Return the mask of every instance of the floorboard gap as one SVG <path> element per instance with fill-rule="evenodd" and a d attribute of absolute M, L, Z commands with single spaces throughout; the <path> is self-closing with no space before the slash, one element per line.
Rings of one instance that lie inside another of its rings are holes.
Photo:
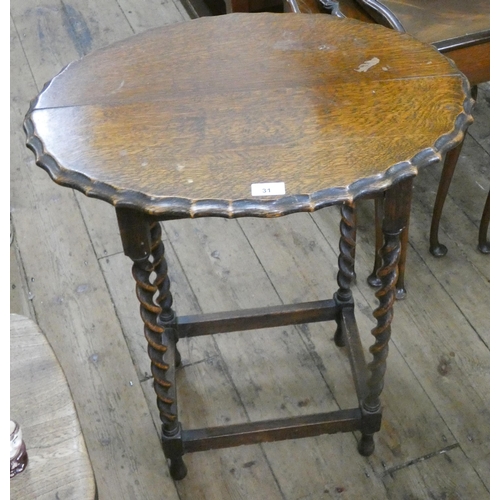
<path fill-rule="evenodd" d="M 434 452 L 430 453 L 418 458 L 412 460 L 405 463 L 388 469 L 383 473 L 381 477 L 386 477 L 384 476 L 391 475 L 397 471 L 415 464 L 429 459 L 441 454 L 446 453 L 460 446 L 457 442 L 451 445 Z"/>

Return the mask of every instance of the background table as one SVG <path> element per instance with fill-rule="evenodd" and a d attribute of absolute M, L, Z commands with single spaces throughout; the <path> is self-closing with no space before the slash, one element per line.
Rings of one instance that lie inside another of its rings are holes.
<path fill-rule="evenodd" d="M 44 335 L 32 320 L 16 314 L 11 314 L 10 343 L 11 348 L 10 355 L 11 364 L 10 373 L 10 416 L 20 424 L 28 455 L 28 464 L 25 470 L 10 480 L 10 499 L 15 500 L 46 499 L 91 500 L 98 498 L 92 469 L 69 388 L 61 368 Z"/>
<path fill-rule="evenodd" d="M 477 85 L 490 81 L 490 23 L 489 2 L 485 0 L 470 2 L 463 0 L 448 0 L 430 3 L 420 0 L 393 1 L 389 0 L 343 0 L 331 3 L 327 10 L 320 0 L 292 0 L 284 3 L 285 10 L 307 13 L 326 12 L 334 7 L 334 14 L 369 22 L 377 22 L 401 32 L 405 32 L 424 42 L 432 45 L 451 59 L 465 75 L 473 87 L 472 93 L 477 99 Z M 430 232 L 430 252 L 438 258 L 447 254 L 447 247 L 439 242 L 439 226 L 444 204 L 460 153 L 462 144 L 447 154 L 444 164 L 435 202 Z M 489 227 L 489 193 L 484 208 L 479 232 L 478 247 L 482 253 L 489 253 L 488 231 Z M 374 271 L 368 281 L 375 285 L 378 281 Z M 405 294 L 402 289 L 401 297 Z M 374 268 L 378 265 L 376 260 Z M 240 4 L 243 9 L 245 4 Z"/>

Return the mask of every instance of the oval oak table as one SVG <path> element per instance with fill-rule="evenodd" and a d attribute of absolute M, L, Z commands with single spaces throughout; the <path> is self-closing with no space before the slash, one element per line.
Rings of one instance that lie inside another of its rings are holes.
<path fill-rule="evenodd" d="M 98 51 L 64 68 L 32 103 L 25 121 L 28 147 L 36 154 L 36 164 L 46 170 L 54 181 L 115 205 L 125 255 L 131 257 L 162 426 L 162 443 L 173 479 L 182 479 L 187 473 L 182 457 L 184 453 L 328 433 L 360 431 L 359 452 L 366 456 L 374 451 L 374 434 L 381 426 L 381 395 L 389 343 L 401 232 L 409 217 L 412 181 L 419 168 L 438 162 L 448 150 L 459 144 L 471 119 L 470 89 L 464 75 L 434 49 L 403 34 L 378 26 L 320 15 L 262 13 L 230 15 L 199 19 L 148 31 Z M 181 317 L 175 317 L 159 221 L 194 217 L 277 217 L 296 212 L 311 212 L 331 205 L 341 205 L 339 269 L 336 292 L 324 300 L 282 306 Z M 179 338 L 317 321 L 335 321 L 335 343 L 348 348 L 359 407 L 314 415 L 200 429 L 183 429 L 177 415 L 175 370 L 181 363 L 176 345 Z M 370 362 L 366 363 L 356 323 L 350 286 L 354 272 L 356 220 L 355 201 L 361 197 L 384 196 L 384 209 L 381 278 Z"/>

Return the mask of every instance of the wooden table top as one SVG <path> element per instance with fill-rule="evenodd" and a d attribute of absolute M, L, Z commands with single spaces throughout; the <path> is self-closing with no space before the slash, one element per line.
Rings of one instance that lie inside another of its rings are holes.
<path fill-rule="evenodd" d="M 471 101 L 467 81 L 449 61 L 432 48 L 406 35 L 380 26 L 324 15 L 255 13 L 235 14 L 199 19 L 147 31 L 89 55 L 63 69 L 34 101 L 24 123 L 29 146 L 35 153 L 38 165 L 46 169 L 55 181 L 121 207 L 136 207 L 152 215 L 173 217 L 220 216 L 270 216 L 299 211 L 307 211 L 380 191 L 406 176 L 416 174 L 419 167 L 438 161 L 446 150 L 459 143 L 470 120 Z M 261 184 L 271 183 L 271 194 L 263 195 Z"/>
<path fill-rule="evenodd" d="M 46 500 L 57 498 L 61 500 L 93 500 L 97 497 L 94 476 L 69 388 L 61 368 L 46 338 L 34 322 L 20 315 L 10 314 L 10 415 L 21 427 L 28 455 L 28 464 L 25 470 L 10 480 L 10 500 Z"/>

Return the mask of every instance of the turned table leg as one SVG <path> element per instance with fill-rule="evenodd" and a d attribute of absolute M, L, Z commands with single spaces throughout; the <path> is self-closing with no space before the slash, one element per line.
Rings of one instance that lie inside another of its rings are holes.
<path fill-rule="evenodd" d="M 337 281 L 339 288 L 334 297 L 339 304 L 352 302 L 352 292 L 350 287 L 355 275 L 354 268 L 356 237 L 356 220 L 355 207 L 353 203 L 345 202 L 341 207 L 340 238 L 339 247 L 340 251 L 338 260 L 339 270 L 337 276 Z M 340 319 L 337 319 L 337 328 L 334 337 L 334 341 L 337 346 L 342 347 L 346 345 L 346 340 L 342 331 Z"/>
<path fill-rule="evenodd" d="M 382 224 L 382 229 L 384 237 L 384 244 L 380 252 L 381 262 L 377 275 L 381 283 L 381 288 L 375 293 L 380 303 L 373 313 L 378 325 L 371 332 L 375 338 L 375 342 L 370 348 L 372 360 L 368 365 L 369 374 L 368 383 L 368 393 L 362 404 L 363 410 L 369 413 L 379 412 L 381 406 L 380 397 L 384 384 L 384 379 L 391 332 L 391 324 L 393 316 L 393 306 L 396 296 L 396 286 L 398 279 L 398 267 L 401 254 L 401 236 L 408 222 L 411 203 L 412 178 L 403 180 L 385 193 L 384 208 L 384 216 Z M 358 446 L 359 452 L 366 457 L 374 451 L 373 434 L 363 434 Z"/>
<path fill-rule="evenodd" d="M 170 462 L 170 473 L 173 479 L 180 480 L 186 476 L 187 470 L 182 458 L 184 453 L 181 434 L 182 430 L 178 420 L 175 375 L 176 366 L 180 366 L 181 360 L 176 345 L 178 338 L 176 330 L 176 317 L 172 307 L 172 298 L 167 265 L 164 255 L 164 246 L 161 240 L 161 225 L 157 222 L 148 220 L 143 214 L 127 209 L 116 209 L 125 254 L 133 260 L 132 274 L 136 282 L 136 292 L 140 305 L 140 312 L 144 325 L 144 332 L 148 345 L 148 352 L 151 362 L 151 369 L 154 381 L 153 385 L 157 398 L 157 403 L 162 424 L 162 445 L 166 457 Z"/>

